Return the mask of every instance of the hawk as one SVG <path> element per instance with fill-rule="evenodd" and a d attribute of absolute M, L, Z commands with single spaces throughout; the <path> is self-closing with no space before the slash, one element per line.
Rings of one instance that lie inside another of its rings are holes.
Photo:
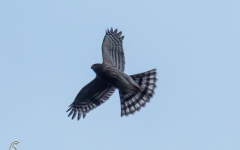
<path fill-rule="evenodd" d="M 74 101 L 69 107 L 70 107 L 66 112 L 70 111 L 68 117 L 72 115 L 72 120 L 77 116 L 78 121 L 81 117 L 81 114 L 85 119 L 86 114 L 109 99 L 109 98 L 117 88 L 119 91 L 121 106 L 121 116 L 126 116 L 140 110 L 153 96 L 156 85 L 157 78 L 156 77 L 156 69 L 141 73 L 132 75 L 128 75 L 124 73 L 125 65 L 125 60 L 123 46 L 123 42 L 124 36 L 121 36 L 122 32 L 118 32 L 116 28 L 114 32 L 112 28 L 110 30 L 108 29 L 102 43 L 102 51 L 103 63 L 101 64 L 97 63 L 92 65 L 91 68 L 96 73 L 96 77 L 89 83 L 80 90 L 76 97 Z"/>

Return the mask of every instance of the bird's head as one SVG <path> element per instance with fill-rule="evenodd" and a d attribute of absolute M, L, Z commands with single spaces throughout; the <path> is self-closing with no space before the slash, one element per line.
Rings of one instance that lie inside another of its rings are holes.
<path fill-rule="evenodd" d="M 91 66 L 91 70 L 92 68 L 95 72 L 100 69 L 102 64 L 94 64 Z"/>

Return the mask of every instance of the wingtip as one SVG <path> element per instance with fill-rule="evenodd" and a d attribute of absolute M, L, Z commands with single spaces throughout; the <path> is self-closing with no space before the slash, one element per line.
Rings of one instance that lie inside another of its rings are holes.
<path fill-rule="evenodd" d="M 70 113 L 69 112 L 68 117 L 72 115 L 73 111 L 73 108 Z"/>
<path fill-rule="evenodd" d="M 118 34 L 118 36 L 121 36 L 122 32 L 121 30 Z"/>
<path fill-rule="evenodd" d="M 87 117 L 86 116 L 86 112 L 83 112 L 83 118 Z"/>
<path fill-rule="evenodd" d="M 72 108 L 70 107 L 66 112 L 70 111 Z"/>
<path fill-rule="evenodd" d="M 74 112 L 72 116 L 72 121 L 74 119 L 77 113 L 77 111 L 75 109 Z"/>

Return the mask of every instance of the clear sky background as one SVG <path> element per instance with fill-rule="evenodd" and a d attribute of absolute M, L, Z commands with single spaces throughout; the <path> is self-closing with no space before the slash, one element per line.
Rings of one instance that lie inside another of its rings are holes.
<path fill-rule="evenodd" d="M 0 150 L 7 150 L 12 141 L 19 139 L 18 150 L 81 150 L 203 150 L 240 150 L 240 144 L 240 7 L 240 0 L 207 0 L 195 1 L 191 0 L 143 1 L 130 1 L 126 0 L 118 1 L 51 1 L 47 0 L 35 1 L 22 1 L 1 0 L 0 5 L 0 124 Z M 81 88 L 94 78 L 95 74 L 90 68 L 93 63 L 102 63 L 101 45 L 106 29 L 111 27 L 120 29 L 125 37 L 123 42 L 126 60 L 126 73 L 134 74 L 157 68 L 158 78 L 156 93 L 151 101 L 141 111 L 127 117 L 120 117 L 120 101 L 118 91 L 105 103 L 87 114 L 86 118 L 79 121 L 67 117 L 66 111 Z"/>

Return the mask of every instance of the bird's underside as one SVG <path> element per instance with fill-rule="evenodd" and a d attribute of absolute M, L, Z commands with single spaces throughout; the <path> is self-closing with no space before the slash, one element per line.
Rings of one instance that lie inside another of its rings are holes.
<path fill-rule="evenodd" d="M 117 32 L 117 29 L 113 31 L 111 27 L 111 30 L 107 30 L 103 41 L 102 48 L 103 64 L 95 64 L 91 67 L 96 74 L 96 78 L 94 79 L 80 90 L 73 103 L 68 107 L 70 107 L 66 112 L 70 111 L 68 116 L 72 116 L 72 120 L 77 116 L 78 121 L 81 117 L 82 114 L 85 119 L 86 114 L 93 109 L 108 100 L 115 90 L 118 89 L 120 97 L 121 105 L 121 116 L 132 114 L 139 110 L 146 105 L 147 102 L 150 102 L 150 100 L 153 96 L 156 85 L 157 78 L 156 77 L 156 68 L 149 71 L 133 75 L 128 75 L 124 73 L 125 64 L 125 60 L 123 48 L 122 43 L 124 36 L 120 36 L 122 32 Z"/>

